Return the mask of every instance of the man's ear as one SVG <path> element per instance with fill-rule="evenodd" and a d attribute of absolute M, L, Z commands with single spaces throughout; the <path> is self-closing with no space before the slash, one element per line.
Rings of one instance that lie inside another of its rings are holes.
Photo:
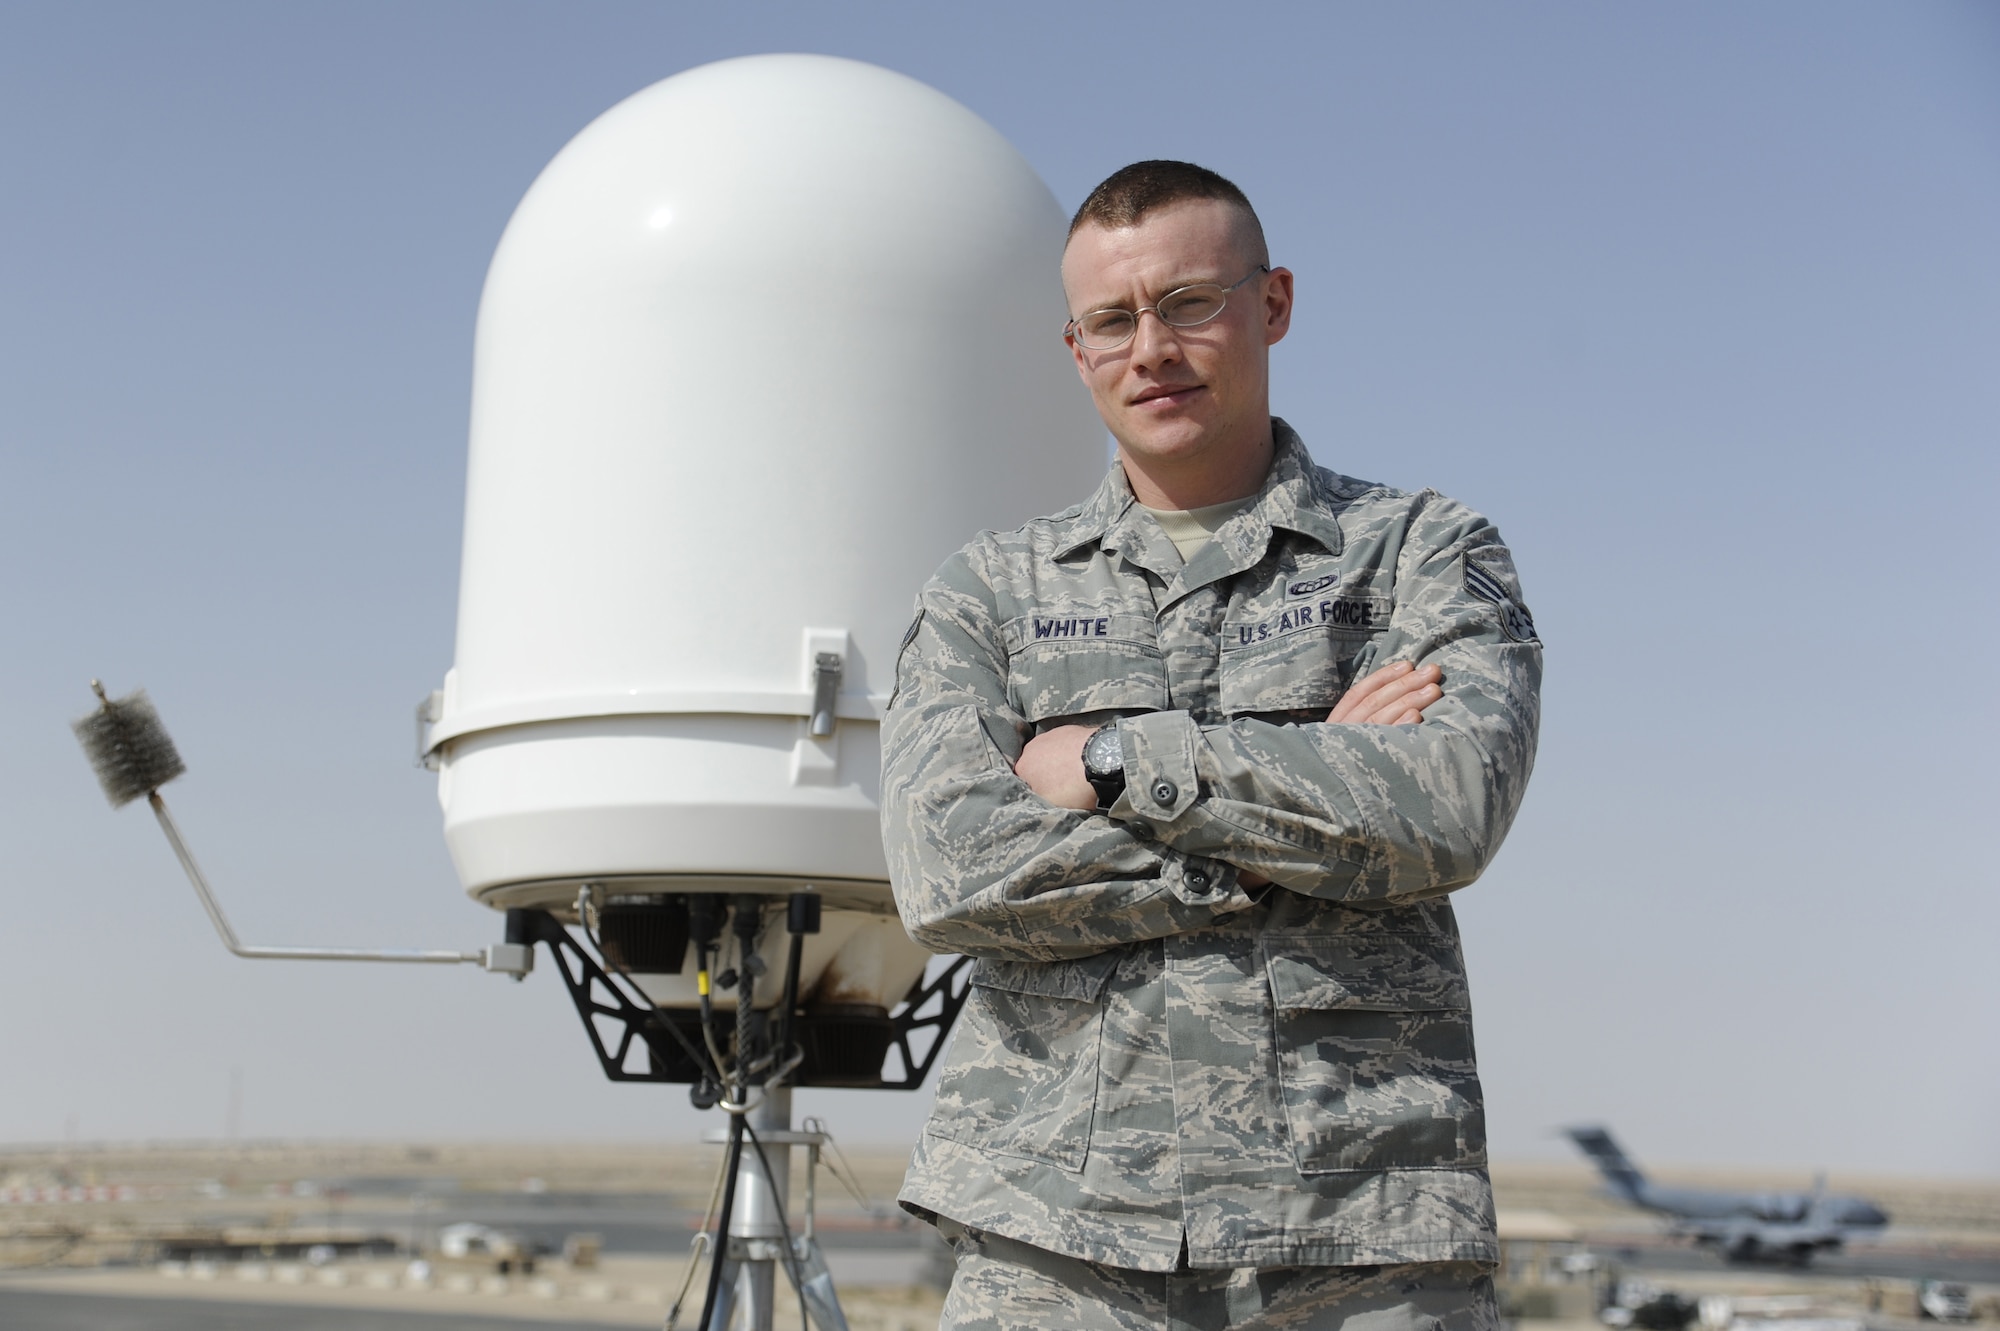
<path fill-rule="evenodd" d="M 1089 373 L 1083 349 L 1071 334 L 1066 332 L 1063 336 L 1065 343 L 1072 353 L 1073 361 L 1080 377 L 1088 388 L 1089 382 Z"/>
<path fill-rule="evenodd" d="M 1266 345 L 1271 345 L 1281 340 L 1289 330 L 1294 298 L 1294 276 L 1290 270 L 1281 267 L 1272 269 L 1266 278 L 1264 306 Z"/>

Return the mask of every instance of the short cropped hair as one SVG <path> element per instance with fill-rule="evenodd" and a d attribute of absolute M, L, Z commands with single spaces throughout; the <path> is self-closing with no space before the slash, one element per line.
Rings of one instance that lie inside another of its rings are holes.
<path fill-rule="evenodd" d="M 1261 223 L 1243 190 L 1220 174 L 1196 164 L 1173 160 L 1147 160 L 1130 164 L 1113 173 L 1093 189 L 1071 220 L 1068 233 L 1070 237 L 1088 223 L 1114 230 L 1134 226 L 1150 212 L 1177 203 L 1192 200 L 1220 200 L 1240 209 L 1249 222 L 1259 260 L 1268 260 Z"/>

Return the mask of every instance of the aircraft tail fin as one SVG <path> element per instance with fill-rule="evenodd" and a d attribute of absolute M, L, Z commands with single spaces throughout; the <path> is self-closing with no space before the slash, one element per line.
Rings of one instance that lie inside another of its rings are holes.
<path fill-rule="evenodd" d="M 1591 1126 L 1566 1129 L 1567 1135 L 1597 1166 L 1611 1188 L 1621 1196 L 1631 1201 L 1638 1201 L 1645 1184 L 1644 1176 L 1625 1154 L 1605 1128 Z"/>

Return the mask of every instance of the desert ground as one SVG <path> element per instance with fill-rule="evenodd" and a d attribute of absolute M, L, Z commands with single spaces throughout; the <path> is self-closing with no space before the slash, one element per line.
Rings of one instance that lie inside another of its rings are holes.
<path fill-rule="evenodd" d="M 436 1328 L 515 1321 L 571 1325 L 659 1325 L 684 1284 L 691 1241 L 711 1200 L 721 1149 L 689 1144 L 254 1142 L 0 1147 L 0 1322 L 24 1329 L 113 1325 L 108 1309 L 131 1309 L 137 1325 L 316 1326 L 342 1308 L 372 1326 Z M 1827 1188 L 1874 1197 L 1895 1219 L 1882 1237 L 1821 1262 L 1810 1272 L 1731 1267 L 1666 1235 L 1661 1224 L 1606 1197 L 1585 1164 L 1500 1164 L 1493 1170 L 1512 1282 L 1639 1279 L 1695 1297 L 1724 1296 L 1768 1321 L 1827 1322 L 1891 1330 L 1910 1320 L 1907 1291 L 1926 1276 L 1969 1280 L 1990 1318 L 2000 1310 L 2000 1181 L 1831 1176 Z M 904 1151 L 849 1147 L 817 1173 L 817 1232 L 854 1331 L 908 1331 L 935 1325 L 950 1262 L 930 1231 L 892 1207 Z M 1662 1181 L 1754 1190 L 1802 1190 L 1811 1179 L 1730 1171 L 1659 1170 Z M 439 1248 L 447 1226 L 481 1223 L 522 1243 L 519 1253 L 450 1255 Z M 1517 1315 L 1578 1319 L 1580 1294 L 1545 1303 L 1518 1302 Z M 792 1172 L 793 1226 L 802 1225 L 803 1152 Z M 790 1325 L 800 1312 L 788 1293 L 779 1297 L 779 1325 Z M 679 1325 L 695 1321 L 702 1289 L 696 1280 Z"/>

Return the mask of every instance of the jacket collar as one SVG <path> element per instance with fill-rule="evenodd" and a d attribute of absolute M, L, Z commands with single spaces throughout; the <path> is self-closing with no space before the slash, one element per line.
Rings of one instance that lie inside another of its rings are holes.
<path fill-rule="evenodd" d="M 1284 529 L 1304 536 L 1336 555 L 1342 546 L 1339 524 L 1321 492 L 1320 475 L 1296 432 L 1280 418 L 1273 417 L 1274 451 L 1272 464 L 1254 502 L 1224 525 L 1184 568 L 1165 534 L 1136 501 L 1121 465 L 1114 464 L 1094 495 L 1078 511 L 1054 553 L 1060 559 L 1093 543 L 1157 573 L 1170 582 L 1169 594 L 1177 596 L 1254 566 L 1268 550 L 1273 529 Z"/>

